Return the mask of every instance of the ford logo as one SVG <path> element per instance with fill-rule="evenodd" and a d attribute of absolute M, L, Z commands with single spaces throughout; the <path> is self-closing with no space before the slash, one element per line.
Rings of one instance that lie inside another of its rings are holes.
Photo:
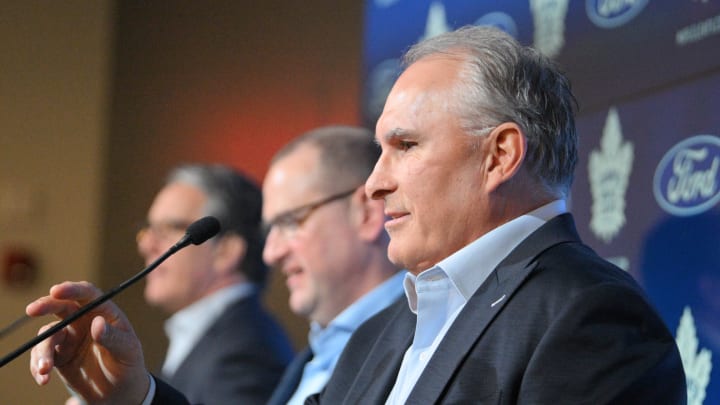
<path fill-rule="evenodd" d="M 655 171 L 653 190 L 656 200 L 662 209 L 671 214 L 679 216 L 687 216 L 699 214 L 713 207 L 720 199 L 720 138 L 712 135 L 697 135 L 682 141 L 669 150 L 663 157 Z"/>
<path fill-rule="evenodd" d="M 596 25 L 603 28 L 614 28 L 623 25 L 638 15 L 648 3 L 648 0 L 586 0 L 586 12 L 591 21 Z"/>

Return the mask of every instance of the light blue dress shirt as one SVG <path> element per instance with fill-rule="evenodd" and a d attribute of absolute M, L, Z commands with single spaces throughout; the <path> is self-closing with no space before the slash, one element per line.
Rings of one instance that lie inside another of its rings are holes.
<path fill-rule="evenodd" d="M 328 324 L 327 328 L 322 328 L 316 323 L 312 323 L 309 335 L 309 343 L 313 353 L 313 358 L 304 367 L 302 377 L 297 389 L 288 402 L 289 405 L 303 404 L 306 397 L 322 390 L 330 377 L 341 353 L 350 337 L 357 327 L 374 315 L 389 306 L 402 295 L 402 284 L 405 272 L 402 270 L 366 294 L 347 308 Z"/>
<path fill-rule="evenodd" d="M 456 318 L 467 302 L 495 268 L 511 251 L 533 232 L 550 219 L 567 211 L 565 201 L 556 200 L 494 229 L 417 276 L 407 273 L 404 282 L 405 292 L 411 309 L 417 316 L 416 328 L 413 342 L 405 353 L 396 382 L 387 400 L 386 404 L 404 404 L 435 351 Z"/>

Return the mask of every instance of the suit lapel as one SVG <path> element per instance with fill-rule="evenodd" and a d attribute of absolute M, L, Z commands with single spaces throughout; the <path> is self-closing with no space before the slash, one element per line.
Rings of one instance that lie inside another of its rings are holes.
<path fill-rule="evenodd" d="M 528 237 L 503 260 L 471 298 L 456 319 L 439 345 L 408 398 L 408 403 L 431 403 L 438 402 L 441 395 L 462 361 L 495 318 L 512 298 L 515 292 L 536 266 L 535 257 L 548 248 L 559 243 L 579 240 L 574 228 L 573 219 L 568 213 L 551 220 Z"/>
<path fill-rule="evenodd" d="M 235 323 L 237 319 L 250 319 L 250 308 L 254 308 L 257 302 L 257 294 L 253 295 L 237 300 L 229 305 L 213 323 L 208 328 L 205 332 L 195 344 L 177 368 L 172 376 L 168 377 L 163 373 L 162 375 L 168 383 L 182 388 L 191 383 L 190 378 L 195 375 L 198 364 L 204 364 L 203 359 L 207 358 L 208 353 L 212 353 L 217 343 L 213 340 L 216 333 L 225 329 L 231 323 Z"/>
<path fill-rule="evenodd" d="M 388 396 L 395 382 L 405 352 L 410 345 L 414 334 L 416 317 L 409 309 L 406 300 L 402 300 L 396 305 L 398 310 L 395 316 L 391 318 L 378 337 L 368 355 L 361 368 L 358 372 L 352 386 L 348 391 L 348 395 L 344 403 L 383 403 Z"/>
<path fill-rule="evenodd" d="M 280 381 L 276 387 L 267 405 L 277 405 L 286 404 L 295 392 L 301 380 L 305 365 L 313 358 L 313 353 L 309 346 L 297 355 L 286 369 Z"/>
<path fill-rule="evenodd" d="M 506 267 L 505 270 L 515 272 L 515 277 L 510 278 L 501 284 L 498 280 L 497 269 L 471 298 L 453 323 L 420 377 L 408 399 L 407 403 L 435 403 L 463 359 L 467 355 L 489 325 L 510 299 L 515 291 L 535 266 L 527 261 Z"/>

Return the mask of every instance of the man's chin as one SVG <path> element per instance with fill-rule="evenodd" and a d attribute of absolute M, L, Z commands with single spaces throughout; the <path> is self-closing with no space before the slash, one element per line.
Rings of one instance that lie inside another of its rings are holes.
<path fill-rule="evenodd" d="M 289 301 L 289 307 L 292 312 L 296 315 L 304 318 L 309 319 L 312 311 L 311 310 L 306 303 L 301 300 L 297 298 L 293 299 L 292 295 Z"/>
<path fill-rule="evenodd" d="M 156 294 L 149 293 L 145 292 L 144 298 L 147 304 L 153 307 L 160 308 L 162 308 L 165 301 L 159 296 Z"/>
<path fill-rule="evenodd" d="M 394 244 L 392 239 L 388 246 L 388 250 L 387 252 L 388 258 L 394 265 L 398 267 L 405 268 L 405 261 L 403 258 L 404 256 L 398 247 L 398 243 L 396 241 Z"/>

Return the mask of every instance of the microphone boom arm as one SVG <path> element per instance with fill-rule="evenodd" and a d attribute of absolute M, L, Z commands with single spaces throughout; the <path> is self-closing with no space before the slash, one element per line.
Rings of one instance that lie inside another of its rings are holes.
<path fill-rule="evenodd" d="M 54 334 L 74 321 L 113 297 L 142 278 L 153 270 L 170 256 L 191 243 L 198 245 L 216 234 L 220 228 L 218 221 L 212 217 L 205 217 L 188 226 L 188 231 L 182 238 L 148 266 L 129 279 L 125 281 L 108 292 L 98 297 L 47 330 L 26 343 L 11 353 L 0 359 L 0 368 L 16 358 L 32 347 Z"/>

